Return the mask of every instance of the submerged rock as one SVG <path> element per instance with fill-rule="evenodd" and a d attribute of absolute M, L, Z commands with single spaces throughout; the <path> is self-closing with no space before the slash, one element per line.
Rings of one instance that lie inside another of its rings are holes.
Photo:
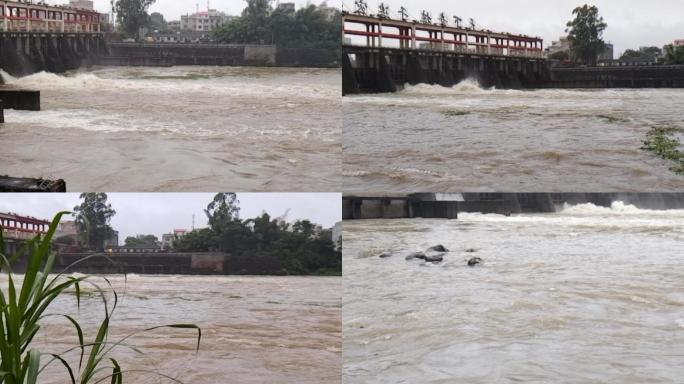
<path fill-rule="evenodd" d="M 379 258 L 388 258 L 393 256 L 393 254 L 389 252 L 385 252 L 381 254 L 380 253 Z"/>
<path fill-rule="evenodd" d="M 414 252 L 416 253 L 412 253 L 407 256 L 406 255 L 406 260 L 420 259 L 425 260 L 426 256 L 425 253 L 421 252 Z"/>
<path fill-rule="evenodd" d="M 437 263 L 443 261 L 445 253 L 439 253 L 435 254 L 427 255 L 424 260 L 427 262 Z"/>
<path fill-rule="evenodd" d="M 473 253 L 477 252 L 477 250 L 475 249 L 470 248 L 472 249 L 468 249 L 464 252 L 469 253 Z"/>
<path fill-rule="evenodd" d="M 438 245 L 428 248 L 427 252 L 436 252 L 445 253 L 450 251 L 443 246 L 442 244 Z"/>
<path fill-rule="evenodd" d="M 473 267 L 478 265 L 482 263 L 483 261 L 481 258 L 477 257 L 476 257 L 468 260 L 468 266 Z"/>

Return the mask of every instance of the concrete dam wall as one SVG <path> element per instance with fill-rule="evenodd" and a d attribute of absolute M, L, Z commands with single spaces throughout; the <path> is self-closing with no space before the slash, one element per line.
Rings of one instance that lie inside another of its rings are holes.
<path fill-rule="evenodd" d="M 0 33 L 0 67 L 12 76 L 22 76 L 42 71 L 60 73 L 86 66 L 98 64 L 100 59 L 106 52 L 104 38 L 98 34 L 26 33 L 8 33 Z"/>
<path fill-rule="evenodd" d="M 103 64 L 108 65 L 143 66 L 203 65 L 236 66 L 271 66 L 294 67 L 334 67 L 339 66 L 338 62 L 331 51 L 323 49 L 289 48 L 280 48 L 273 45 L 242 45 L 220 44 L 149 44 L 127 43 L 110 43 L 108 47 L 108 54 L 103 60 Z"/>
<path fill-rule="evenodd" d="M 55 272 L 76 272 L 90 274 L 124 274 L 128 273 L 145 274 L 209 275 L 286 275 L 287 273 L 279 259 L 268 257 L 258 257 L 238 256 L 222 253 L 138 253 L 122 254 L 62 253 L 57 255 L 54 267 Z M 24 273 L 26 266 L 26 260 L 22 259 L 13 264 L 13 272 Z M 9 250 L 17 250 L 8 243 Z M 71 264 L 78 263 L 66 270 Z"/>
<path fill-rule="evenodd" d="M 343 94 L 386 92 L 395 92 L 407 83 L 413 85 L 421 83 L 436 84 L 449 87 L 469 78 L 476 79 L 481 86 L 503 88 L 529 88 L 540 87 L 548 77 L 547 61 L 539 58 L 489 56 L 449 52 L 413 50 L 389 48 L 373 48 L 345 46 L 343 57 Z"/>
<path fill-rule="evenodd" d="M 507 215 L 521 213 L 552 213 L 562 209 L 565 203 L 573 205 L 590 203 L 598 206 L 609 207 L 617 201 L 643 209 L 661 210 L 666 209 L 684 209 L 684 193 L 484 193 L 445 194 L 423 193 L 407 195 L 387 196 L 343 196 L 343 220 L 368 219 L 433 218 L 457 219 L 460 212 L 472 212 Z"/>
<path fill-rule="evenodd" d="M 450 87 L 466 79 L 475 79 L 483 88 L 514 89 L 559 88 L 684 88 L 684 66 L 605 67 L 585 68 L 552 68 L 546 59 L 509 56 L 492 56 L 451 52 L 345 46 L 342 60 L 343 70 L 343 94 L 394 92 L 401 89 L 404 84 L 434 84 Z"/>
<path fill-rule="evenodd" d="M 684 65 L 677 66 L 651 66 L 617 67 L 575 68 L 552 68 L 549 73 L 549 78 L 542 86 L 548 88 L 684 88 Z"/>

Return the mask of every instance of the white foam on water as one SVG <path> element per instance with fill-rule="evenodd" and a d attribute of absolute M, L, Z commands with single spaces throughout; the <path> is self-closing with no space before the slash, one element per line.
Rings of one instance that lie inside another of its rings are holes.
<path fill-rule="evenodd" d="M 23 77 L 13 77 L 0 69 L 0 73 L 7 84 L 29 89 L 46 90 L 71 90 L 112 91 L 121 90 L 160 94 L 177 93 L 182 96 L 191 93 L 211 94 L 238 97 L 281 98 L 287 96 L 288 100 L 292 100 L 295 94 L 294 101 L 305 99 L 333 99 L 339 97 L 339 90 L 335 87 L 322 84 L 301 82 L 287 84 L 282 82 L 277 83 L 269 80 L 257 81 L 249 77 L 218 77 L 210 78 L 202 77 L 194 78 L 190 76 L 189 70 L 160 68 L 160 72 L 169 71 L 169 77 L 147 78 L 144 73 L 140 73 L 141 78 L 121 76 L 122 69 L 117 72 L 110 69 L 90 72 L 78 71 L 65 74 L 58 74 L 41 72 Z M 294 108 L 297 104 L 292 104 L 287 108 Z"/>
<path fill-rule="evenodd" d="M 591 203 L 572 205 L 565 203 L 563 207 L 559 212 L 560 214 L 571 215 L 634 215 L 665 216 L 680 217 L 684 215 L 684 210 L 655 210 L 638 208 L 635 205 L 627 204 L 621 201 L 614 201 L 610 207 L 598 206 Z"/>

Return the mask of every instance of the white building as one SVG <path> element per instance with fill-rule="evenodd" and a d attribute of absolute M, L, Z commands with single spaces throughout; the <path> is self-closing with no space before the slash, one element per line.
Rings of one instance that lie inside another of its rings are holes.
<path fill-rule="evenodd" d="M 561 36 L 558 41 L 553 41 L 552 44 L 545 49 L 546 56 L 559 52 L 564 51 L 569 51 L 571 47 L 570 41 L 567 36 Z"/>
<path fill-rule="evenodd" d="M 181 16 L 180 26 L 181 30 L 187 30 L 203 32 L 211 31 L 221 25 L 234 19 L 236 17 L 227 15 L 214 9 L 210 9 L 207 11 L 198 12 L 188 15 Z"/>
<path fill-rule="evenodd" d="M 69 0 L 69 6 L 77 8 L 92 10 L 94 10 L 93 0 Z"/>

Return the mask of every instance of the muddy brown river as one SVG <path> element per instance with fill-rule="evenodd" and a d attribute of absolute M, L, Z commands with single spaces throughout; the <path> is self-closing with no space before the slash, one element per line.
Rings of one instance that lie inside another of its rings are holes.
<path fill-rule="evenodd" d="M 128 343 L 142 350 L 142 355 L 123 347 L 115 349 L 112 356 L 119 360 L 124 370 L 154 370 L 189 384 L 244 383 L 339 383 L 341 379 L 341 279 L 321 277 L 206 277 L 129 275 L 126 280 L 120 276 L 109 276 L 121 298 L 112 322 L 110 341 L 114 341 L 127 334 L 157 325 L 176 323 L 194 323 L 202 328 L 203 335 L 199 353 L 195 354 L 196 332 L 183 329 L 164 329 L 131 338 Z M 92 294 L 85 297 L 79 314 L 73 294 L 58 299 L 48 312 L 73 314 L 81 323 L 88 339 L 93 340 L 104 314 L 101 301 L 91 288 L 83 287 Z M 43 353 L 61 352 L 78 344 L 73 327 L 65 320 L 52 318 L 45 321 L 37 339 Z M 66 371 L 56 362 L 42 377 L 41 384 L 63 384 L 69 381 Z M 124 376 L 124 382 L 146 384 L 172 382 L 149 374 L 132 373 Z M 77 354 L 71 354 L 69 360 L 77 366 Z M 107 286 L 102 280 L 94 279 L 100 286 Z M 1 281 L 6 285 L 6 276 Z"/>
<path fill-rule="evenodd" d="M 0 127 L 0 142 L 4 143 L 0 156 L 0 173 L 20 177 L 63 178 L 71 191 L 97 190 L 131 192 L 151 191 L 178 192 L 206 190 L 273 191 L 340 191 L 341 165 L 340 71 L 335 69 L 307 69 L 228 67 L 184 67 L 162 68 L 100 67 L 61 75 L 41 73 L 17 79 L 1 74 L 10 85 L 42 91 L 42 112 L 5 110 L 6 123 Z"/>
<path fill-rule="evenodd" d="M 681 383 L 684 372 L 684 210 L 648 211 L 615 202 L 611 209 L 585 205 L 569 207 L 556 214 L 491 215 L 464 214 L 457 220 L 371 220 L 344 222 L 344 282 L 343 317 L 344 383 L 626 383 Z M 439 243 L 452 250 L 441 264 L 405 260 L 405 253 L 423 250 Z M 481 257 L 485 264 L 475 268 L 466 267 L 466 260 L 474 255 Z M 383 260 L 378 254 L 391 250 L 398 254 Z"/>
<path fill-rule="evenodd" d="M 345 192 L 365 193 L 371 191 L 403 192 L 430 191 L 526 191 L 530 192 L 613 191 L 681 191 L 684 187 L 684 176 L 669 171 L 673 164 L 641 149 L 647 134 L 653 127 L 672 127 L 684 129 L 684 89 L 530 90 L 526 91 L 483 89 L 470 79 L 450 88 L 423 84 L 409 87 L 395 94 L 345 96 L 342 103 L 344 120 L 343 169 Z"/>

